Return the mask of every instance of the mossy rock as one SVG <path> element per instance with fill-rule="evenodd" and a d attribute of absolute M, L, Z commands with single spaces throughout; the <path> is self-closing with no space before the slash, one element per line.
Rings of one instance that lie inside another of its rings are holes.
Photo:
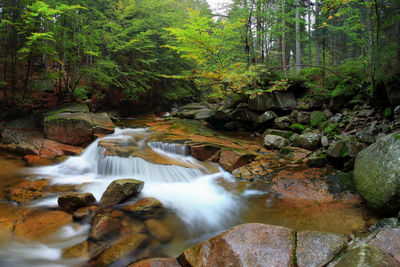
<path fill-rule="evenodd" d="M 328 124 L 328 126 L 324 127 L 323 133 L 327 136 L 331 138 L 335 136 L 336 135 L 340 134 L 339 124 L 335 123 L 331 124 Z"/>
<path fill-rule="evenodd" d="M 303 125 L 298 123 L 294 123 L 289 127 L 291 131 L 298 133 L 301 133 L 307 128 Z"/>
<path fill-rule="evenodd" d="M 315 111 L 311 113 L 310 124 L 312 127 L 317 128 L 324 122 L 326 121 L 326 118 L 323 112 L 319 111 Z"/>

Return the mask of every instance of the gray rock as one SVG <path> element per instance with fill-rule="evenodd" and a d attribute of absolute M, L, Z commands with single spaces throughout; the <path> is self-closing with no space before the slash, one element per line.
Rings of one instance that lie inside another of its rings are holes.
<path fill-rule="evenodd" d="M 379 232 L 368 244 L 369 246 L 377 248 L 393 257 L 400 263 L 400 228 L 393 228 L 389 229 L 385 229 L 380 231 Z"/>
<path fill-rule="evenodd" d="M 311 167 L 324 167 L 327 161 L 325 155 L 321 154 L 314 154 L 309 157 L 308 156 L 307 164 Z"/>
<path fill-rule="evenodd" d="M 131 179 L 119 179 L 113 181 L 107 188 L 103 194 L 101 198 L 101 204 L 107 206 L 117 204 L 131 197 L 138 195 L 144 186 L 144 182 L 139 180 Z"/>
<path fill-rule="evenodd" d="M 303 231 L 297 233 L 297 250 L 296 248 L 297 263 L 299 267 L 312 267 L 323 266 L 327 264 L 337 255 L 344 249 L 346 248 L 349 239 L 345 234 L 328 233 L 313 231 Z"/>
<path fill-rule="evenodd" d="M 355 267 L 359 266 L 378 267 L 390 267 L 399 266 L 399 263 L 393 258 L 387 254 L 374 247 L 363 245 L 356 248 L 352 249 L 348 251 L 341 257 L 339 261 L 329 265 L 329 266 L 344 267 Z"/>
<path fill-rule="evenodd" d="M 365 144 L 350 140 L 340 140 L 335 142 L 329 146 L 327 154 L 329 158 L 336 160 L 347 160 L 350 158 L 355 158 L 359 152 L 363 150 L 366 146 Z"/>
<path fill-rule="evenodd" d="M 280 149 L 285 146 L 287 146 L 289 142 L 288 141 L 286 138 L 280 136 L 274 135 L 266 135 L 264 138 L 264 147 L 266 147 L 268 149 Z"/>
<path fill-rule="evenodd" d="M 289 116 L 285 116 L 281 117 L 275 118 L 273 127 L 278 129 L 285 130 L 289 129 L 290 126 L 293 122 L 290 118 Z"/>
<path fill-rule="evenodd" d="M 194 119 L 199 120 L 206 120 L 212 118 L 215 114 L 216 112 L 214 110 L 208 109 L 201 109 L 203 110 L 199 110 L 195 115 L 194 113 Z"/>
<path fill-rule="evenodd" d="M 238 129 L 242 127 L 242 124 L 240 122 L 236 121 L 232 121 L 230 122 L 229 122 L 225 124 L 224 123 L 224 128 L 229 129 L 227 130 L 233 131 Z"/>
<path fill-rule="evenodd" d="M 384 218 L 380 220 L 369 228 L 369 231 L 372 232 L 378 230 L 388 229 L 391 228 L 395 228 L 399 226 L 400 226 L 400 222 L 399 222 L 398 218 L 393 217 L 391 218 Z M 400 243 L 400 238 L 399 241 Z"/>
<path fill-rule="evenodd" d="M 336 113 L 334 116 L 329 119 L 330 121 L 334 123 L 338 123 L 342 120 L 343 116 L 344 115 L 340 113 Z"/>
<path fill-rule="evenodd" d="M 264 136 L 268 134 L 273 135 L 277 135 L 285 138 L 288 139 L 294 134 L 293 132 L 289 131 L 274 129 L 268 129 L 263 133 L 263 137 Z"/>
<path fill-rule="evenodd" d="M 321 145 L 324 147 L 328 147 L 329 145 L 329 140 L 326 136 L 322 136 L 321 139 Z"/>
<path fill-rule="evenodd" d="M 371 109 L 364 109 L 358 112 L 358 114 L 359 117 L 368 117 L 372 116 L 375 112 L 375 110 Z"/>
<path fill-rule="evenodd" d="M 254 98 L 249 100 L 249 109 L 262 111 L 274 109 L 286 110 L 290 110 L 295 108 L 297 103 L 295 96 L 292 92 L 285 92 L 274 92 L 268 93 L 261 95 L 259 95 Z"/>
<path fill-rule="evenodd" d="M 300 134 L 298 141 L 298 146 L 299 146 L 308 150 L 312 150 L 313 151 L 319 148 L 321 144 L 321 134 L 317 133 L 305 133 L 301 135 Z"/>
<path fill-rule="evenodd" d="M 275 112 L 271 111 L 266 111 L 266 112 L 259 116 L 256 121 L 255 124 L 257 127 L 265 126 L 273 123 L 274 119 L 278 117 L 277 116 Z"/>
<path fill-rule="evenodd" d="M 306 125 L 310 124 L 311 112 L 299 111 L 297 114 L 296 121 L 301 124 Z"/>
<path fill-rule="evenodd" d="M 211 107 L 206 103 L 191 103 L 186 105 L 185 105 L 181 107 L 180 106 L 180 110 L 192 110 L 207 109 Z"/>
<path fill-rule="evenodd" d="M 355 160 L 354 173 L 354 178 L 357 188 L 360 193 L 366 200 L 369 206 L 374 209 L 383 212 L 394 213 L 400 211 L 400 166 L 399 162 L 400 146 L 400 131 L 398 131 L 382 138 L 359 153 Z"/>
<path fill-rule="evenodd" d="M 230 116 L 232 120 L 243 122 L 248 122 L 252 123 L 256 122 L 259 116 L 259 115 L 251 111 L 243 109 L 238 109 L 231 112 Z"/>
<path fill-rule="evenodd" d="M 394 117 L 395 119 L 399 119 L 400 117 L 400 105 L 399 105 L 394 108 L 394 112 L 392 113 L 394 113 Z"/>

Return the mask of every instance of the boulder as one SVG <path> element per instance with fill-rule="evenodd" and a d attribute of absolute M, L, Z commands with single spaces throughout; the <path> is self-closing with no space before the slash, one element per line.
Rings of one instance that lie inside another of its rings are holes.
<path fill-rule="evenodd" d="M 118 220 L 114 218 L 101 214 L 97 214 L 93 219 L 91 223 L 92 226 L 91 229 L 89 237 L 90 239 L 99 240 L 104 240 L 118 232 L 121 226 L 121 222 Z"/>
<path fill-rule="evenodd" d="M 204 144 L 206 145 L 195 145 L 190 147 L 190 152 L 193 157 L 201 161 L 204 161 L 208 159 L 215 154 L 220 150 L 220 147 L 214 145 L 210 145 Z"/>
<path fill-rule="evenodd" d="M 143 260 L 133 264 L 129 265 L 128 267 L 180 267 L 181 265 L 177 263 L 175 259 L 171 258 L 152 258 L 144 260 Z"/>
<path fill-rule="evenodd" d="M 230 121 L 232 122 L 228 122 L 224 124 L 224 128 L 228 130 L 233 131 L 237 130 L 242 127 L 242 124 L 240 122 L 236 121 Z"/>
<path fill-rule="evenodd" d="M 297 246 L 296 251 L 297 263 L 299 267 L 311 267 L 324 266 L 330 262 L 334 257 L 347 247 L 348 240 L 347 236 L 343 234 L 329 233 L 313 231 L 303 231 L 297 233 Z"/>
<path fill-rule="evenodd" d="M 289 116 L 285 116 L 281 117 L 275 118 L 274 122 L 273 127 L 278 129 L 285 130 L 289 129 L 290 126 L 293 122 L 290 118 Z"/>
<path fill-rule="evenodd" d="M 247 164 L 253 160 L 257 155 L 256 153 L 250 150 L 230 149 L 226 148 L 222 148 L 219 155 L 219 159 L 218 161 L 221 166 L 226 170 L 231 172 L 232 171 L 242 166 Z"/>
<path fill-rule="evenodd" d="M 326 118 L 323 112 L 319 111 L 313 111 L 310 116 L 310 125 L 315 128 L 318 128 L 322 123 L 326 121 Z"/>
<path fill-rule="evenodd" d="M 301 124 L 306 125 L 310 124 L 311 116 L 311 112 L 300 111 L 296 113 L 296 119 L 295 117 L 296 122 Z"/>
<path fill-rule="evenodd" d="M 243 109 L 236 109 L 238 110 L 234 110 L 230 115 L 231 119 L 236 121 L 243 122 L 253 123 L 256 122 L 259 116 L 259 115 L 249 110 Z"/>
<path fill-rule="evenodd" d="M 326 156 L 320 153 L 313 153 L 307 160 L 307 164 L 311 167 L 324 167 L 327 161 Z"/>
<path fill-rule="evenodd" d="M 214 114 L 215 116 L 215 111 L 210 109 L 201 109 L 203 110 L 199 110 L 199 112 L 194 115 L 194 119 L 199 120 L 205 120 L 213 118 Z"/>
<path fill-rule="evenodd" d="M 255 266 L 294 266 L 294 259 L 295 239 L 294 232 L 290 229 L 284 227 L 261 224 L 245 224 L 237 226 L 186 250 L 178 258 L 179 263 L 183 266 Z"/>
<path fill-rule="evenodd" d="M 123 210 L 128 213 L 134 217 L 150 218 L 159 215 L 163 208 L 163 207 L 162 203 L 158 200 L 154 198 L 143 198 L 131 204 L 129 204 L 123 207 Z"/>
<path fill-rule="evenodd" d="M 88 193 L 77 193 L 71 192 L 73 193 L 64 193 L 58 197 L 58 204 L 61 209 L 68 211 L 74 211 L 82 207 L 89 206 L 95 202 L 96 200 L 93 195 L 94 194 Z"/>
<path fill-rule="evenodd" d="M 359 152 L 366 148 L 366 145 L 362 143 L 356 141 L 348 140 L 340 140 L 335 142 L 329 146 L 327 154 L 330 159 L 338 161 L 344 161 L 349 159 L 350 158 L 355 158 Z"/>
<path fill-rule="evenodd" d="M 342 267 L 362 266 L 375 267 L 389 267 L 400 266 L 400 264 L 393 258 L 387 254 L 374 247 L 364 245 L 355 248 L 348 251 L 343 255 L 339 261 L 329 265 L 329 266 Z"/>
<path fill-rule="evenodd" d="M 268 130 L 264 131 L 263 136 L 268 135 L 275 135 L 283 137 L 287 139 L 289 139 L 294 133 L 290 131 L 281 130 L 275 129 L 266 129 Z"/>
<path fill-rule="evenodd" d="M 265 127 L 272 124 L 274 120 L 274 119 L 278 117 L 276 113 L 272 111 L 267 111 L 265 112 L 257 118 L 257 119 L 255 123 L 256 128 Z"/>
<path fill-rule="evenodd" d="M 264 140 L 264 147 L 266 147 L 268 149 L 274 149 L 278 150 L 285 146 L 289 145 L 287 144 L 289 143 L 287 139 L 283 137 L 275 135 L 265 135 Z"/>
<path fill-rule="evenodd" d="M 281 92 L 274 92 L 268 93 L 261 95 L 257 95 L 256 97 L 249 100 L 249 109 L 254 110 L 262 111 L 274 109 L 279 110 L 290 110 L 295 108 L 297 103 L 295 95 L 291 92 L 279 91 Z"/>
<path fill-rule="evenodd" d="M 166 225 L 157 220 L 153 218 L 145 221 L 145 226 L 146 224 L 147 229 L 152 236 L 156 239 L 162 242 L 168 242 L 172 237 L 171 231 L 169 229 Z"/>
<path fill-rule="evenodd" d="M 399 162 L 400 144 L 400 132 L 398 131 L 382 138 L 359 153 L 356 158 L 354 169 L 354 178 L 358 190 L 365 199 L 370 207 L 376 210 L 396 214 L 400 209 L 400 166 Z"/>
<path fill-rule="evenodd" d="M 117 204 L 131 197 L 137 196 L 140 192 L 144 186 L 144 182 L 139 180 L 131 179 L 119 179 L 113 181 L 107 188 L 103 194 L 101 198 L 101 204 L 107 206 Z"/>
<path fill-rule="evenodd" d="M 379 231 L 379 233 L 369 242 L 368 243 L 369 246 L 378 248 L 380 250 L 392 256 L 393 257 L 400 263 L 400 228 L 392 228 L 390 229 L 386 229 Z"/>
<path fill-rule="evenodd" d="M 309 132 L 311 133 L 305 133 L 300 135 L 298 139 L 298 146 L 306 149 L 309 150 L 313 151 L 317 149 L 321 146 L 321 134 L 317 133 L 313 133 Z"/>

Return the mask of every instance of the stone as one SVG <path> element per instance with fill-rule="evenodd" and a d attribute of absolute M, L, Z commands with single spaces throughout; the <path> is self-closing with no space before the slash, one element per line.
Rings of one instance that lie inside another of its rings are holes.
<path fill-rule="evenodd" d="M 89 260 L 90 258 L 88 241 L 84 241 L 84 242 L 78 244 L 74 246 L 64 249 L 62 255 L 64 259 L 76 259 L 76 258 L 84 260 Z"/>
<path fill-rule="evenodd" d="M 121 226 L 121 222 L 118 220 L 114 218 L 101 214 L 97 214 L 93 219 L 91 223 L 92 227 L 90 233 L 89 238 L 96 240 L 104 240 L 118 232 Z"/>
<path fill-rule="evenodd" d="M 182 266 L 178 264 L 175 259 L 171 258 L 152 258 L 144 260 L 143 260 L 133 264 L 132 264 L 127 267 L 178 267 Z"/>
<path fill-rule="evenodd" d="M 274 122 L 273 127 L 281 130 L 285 130 L 289 129 L 290 125 L 292 125 L 293 121 L 291 120 L 289 116 L 285 116 L 281 117 L 275 118 Z"/>
<path fill-rule="evenodd" d="M 332 123 L 338 123 L 342 120 L 343 116 L 344 115 L 340 113 L 336 113 L 334 116 L 329 119 Z"/>
<path fill-rule="evenodd" d="M 226 130 L 234 131 L 242 127 L 242 124 L 240 122 L 236 121 L 230 121 L 232 122 L 228 122 L 224 124 L 224 128 L 228 129 Z"/>
<path fill-rule="evenodd" d="M 96 200 L 92 193 L 77 193 L 71 192 L 73 193 L 64 193 L 59 196 L 58 200 L 58 204 L 61 209 L 68 211 L 74 211 L 82 207 L 89 206 L 95 202 Z"/>
<path fill-rule="evenodd" d="M 111 117 L 106 113 L 97 113 L 95 114 L 91 113 L 92 122 L 93 128 L 93 134 L 112 134 L 114 131 L 115 126 L 111 119 Z"/>
<path fill-rule="evenodd" d="M 327 152 L 328 157 L 334 160 L 341 161 L 347 160 L 347 159 L 351 158 L 355 158 L 362 150 L 366 148 L 365 144 L 350 140 L 339 140 L 330 145 Z"/>
<path fill-rule="evenodd" d="M 324 110 L 323 112 L 326 118 L 329 119 L 332 117 L 333 117 L 333 115 L 331 111 L 327 109 L 328 110 Z"/>
<path fill-rule="evenodd" d="M 399 162 L 400 144 L 400 131 L 396 132 L 381 138 L 358 154 L 355 160 L 354 173 L 354 178 L 357 188 L 360 193 L 366 200 L 368 205 L 372 208 L 378 211 L 395 215 L 400 209 L 400 166 Z"/>
<path fill-rule="evenodd" d="M 272 111 L 267 111 L 258 117 L 255 123 L 256 127 L 265 127 L 272 124 L 274 120 L 274 119 L 278 117 L 276 113 Z"/>
<path fill-rule="evenodd" d="M 308 156 L 307 164 L 311 167 L 324 167 L 327 161 L 325 155 L 321 154 L 312 154 L 309 158 Z"/>
<path fill-rule="evenodd" d="M 400 105 L 399 105 L 395 107 L 393 113 L 395 119 L 399 119 L 400 117 Z"/>
<path fill-rule="evenodd" d="M 281 130 L 275 129 L 267 129 L 263 134 L 263 136 L 268 135 L 275 135 L 283 137 L 287 139 L 291 138 L 291 137 L 294 133 L 290 131 Z"/>
<path fill-rule="evenodd" d="M 323 112 L 319 111 L 314 111 L 311 113 L 310 120 L 310 125 L 315 128 L 318 128 L 322 123 L 326 121 L 326 118 Z"/>
<path fill-rule="evenodd" d="M 306 149 L 309 150 L 313 151 L 319 148 L 321 144 L 321 134 L 317 133 L 304 133 L 299 136 L 298 142 L 298 146 Z"/>
<path fill-rule="evenodd" d="M 243 224 L 230 229 L 212 238 L 194 246 L 184 251 L 178 258 L 179 263 L 183 266 L 194 266 L 198 267 L 213 266 L 250 266 L 254 267 L 269 266 L 294 266 L 294 259 L 295 239 L 294 232 L 290 229 L 284 227 L 261 224 Z"/>
<path fill-rule="evenodd" d="M 231 172 L 235 169 L 239 168 L 244 165 L 248 164 L 250 162 L 256 157 L 256 153 L 250 150 L 244 150 L 234 149 L 222 148 L 219 157 L 219 164 L 226 170 Z"/>
<path fill-rule="evenodd" d="M 199 120 L 206 120 L 211 118 L 215 115 L 215 111 L 210 109 L 201 109 L 203 110 L 199 110 L 199 112 L 198 112 L 194 115 L 194 119 Z"/>
<path fill-rule="evenodd" d="M 243 122 L 248 122 L 252 123 L 256 122 L 259 116 L 255 113 L 249 110 L 243 109 L 236 109 L 238 110 L 234 110 L 230 115 L 231 119 L 236 121 Z"/>
<path fill-rule="evenodd" d="M 311 267 L 324 266 L 330 262 L 336 256 L 343 250 L 345 249 L 348 243 L 349 239 L 346 235 L 342 234 L 320 232 L 314 231 L 302 231 L 297 233 L 297 244 L 296 251 L 297 263 L 299 267 Z"/>
<path fill-rule="evenodd" d="M 290 92 L 281 91 L 279 92 L 274 92 L 266 93 L 262 95 L 257 95 L 256 97 L 249 100 L 249 109 L 252 110 L 264 111 L 267 110 L 291 110 L 296 108 L 297 102 L 294 93 Z"/>
<path fill-rule="evenodd" d="M 133 254 L 132 256 L 137 256 L 136 250 L 142 246 L 148 237 L 144 234 L 136 233 L 137 234 L 123 236 L 116 241 L 103 251 L 98 257 L 91 261 L 91 266 L 108 266 L 126 256 Z"/>
<path fill-rule="evenodd" d="M 44 187 L 48 184 L 48 182 L 44 180 L 25 180 L 20 183 L 16 184 L 9 192 L 8 197 L 13 201 L 20 203 L 24 203 L 37 199 L 44 197 L 46 196 L 45 192 L 43 192 Z"/>
<path fill-rule="evenodd" d="M 145 224 L 150 234 L 156 239 L 162 242 L 168 242 L 172 237 L 171 231 L 170 231 L 166 225 L 157 220 L 153 218 L 145 221 Z"/>
<path fill-rule="evenodd" d="M 150 218 L 159 215 L 163 208 L 163 207 L 162 203 L 158 200 L 154 198 L 143 198 L 131 204 L 125 205 L 122 209 L 134 217 Z"/>
<path fill-rule="evenodd" d="M 324 147 L 328 147 L 329 145 L 329 140 L 326 136 L 322 136 L 321 139 L 321 145 Z"/>
<path fill-rule="evenodd" d="M 374 247 L 364 245 L 355 248 L 348 251 L 343 255 L 339 261 L 334 264 L 328 266 L 343 267 L 359 266 L 378 267 L 389 267 L 400 266 L 400 264 L 390 256 L 385 253 Z"/>
<path fill-rule="evenodd" d="M 364 109 L 360 111 L 359 111 L 357 115 L 360 117 L 368 117 L 372 116 L 375 112 L 375 110 L 371 109 Z"/>
<path fill-rule="evenodd" d="M 144 186 L 144 182 L 139 180 L 131 179 L 117 179 L 112 182 L 107 188 L 103 194 L 101 198 L 101 204 L 107 206 L 114 205 L 119 203 L 127 199 L 138 195 Z"/>
<path fill-rule="evenodd" d="M 193 157 L 201 161 L 204 161 L 208 159 L 215 154 L 220 150 L 220 147 L 213 145 L 209 145 L 205 144 L 207 145 L 195 145 L 190 147 L 190 152 Z"/>
<path fill-rule="evenodd" d="M 287 146 L 289 142 L 288 141 L 286 138 L 280 136 L 274 135 L 265 135 L 264 140 L 264 147 L 268 149 L 274 149 L 278 150 L 285 146 Z"/>
<path fill-rule="evenodd" d="M 206 103 L 191 103 L 186 105 L 185 105 L 181 107 L 180 106 L 180 110 L 195 110 L 209 108 L 211 107 Z"/>
<path fill-rule="evenodd" d="M 390 218 L 385 218 L 381 219 L 376 223 L 369 228 L 369 231 L 372 232 L 378 230 L 388 229 L 391 228 L 395 228 L 399 226 L 400 226 L 400 223 L 398 219 L 394 217 Z"/>
<path fill-rule="evenodd" d="M 400 263 L 400 228 L 392 228 L 390 229 L 386 229 L 379 231 L 379 233 L 369 242 L 368 243 L 369 246 L 378 248 L 380 250 L 392 256 L 393 257 Z"/>

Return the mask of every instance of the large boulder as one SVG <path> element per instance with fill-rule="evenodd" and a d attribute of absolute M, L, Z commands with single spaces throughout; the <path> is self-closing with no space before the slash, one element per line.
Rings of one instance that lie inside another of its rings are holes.
<path fill-rule="evenodd" d="M 289 129 L 290 125 L 293 123 L 292 119 L 288 116 L 285 116 L 281 117 L 275 118 L 274 122 L 273 127 L 278 129 L 285 130 Z"/>
<path fill-rule="evenodd" d="M 258 127 L 264 127 L 269 125 L 273 123 L 274 119 L 278 117 L 276 113 L 272 111 L 267 111 L 265 112 L 257 118 L 256 123 L 255 121 L 255 126 Z"/>
<path fill-rule="evenodd" d="M 185 250 L 178 260 L 182 266 L 255 266 L 294 266 L 294 259 L 295 239 L 294 232 L 290 229 L 284 227 L 261 224 L 243 224 L 235 227 L 212 238 Z"/>
<path fill-rule="evenodd" d="M 354 169 L 354 179 L 358 190 L 365 199 L 370 207 L 376 210 L 394 214 L 400 210 L 400 160 L 399 156 L 400 152 L 400 132 L 398 131 L 382 138 L 359 153 L 356 158 Z"/>
<path fill-rule="evenodd" d="M 289 142 L 288 141 L 286 138 L 280 136 L 274 135 L 265 135 L 264 140 L 264 147 L 266 147 L 268 149 L 281 149 L 282 147 L 287 146 Z"/>
<path fill-rule="evenodd" d="M 305 133 L 299 136 L 298 141 L 298 146 L 306 149 L 309 150 L 313 151 L 317 149 L 321 146 L 321 134 L 317 133 L 313 133 L 311 132 L 309 133 Z"/>
<path fill-rule="evenodd" d="M 286 92 L 280 91 L 282 92 L 274 92 L 268 93 L 261 95 L 256 96 L 256 97 L 249 100 L 249 109 L 262 111 L 274 109 L 279 110 L 290 110 L 295 108 L 297 103 L 295 95 L 291 92 Z"/>
<path fill-rule="evenodd" d="M 131 179 L 117 179 L 112 182 L 107 188 L 103 194 L 101 198 L 101 204 L 107 206 L 114 205 L 119 203 L 131 197 L 138 195 L 144 186 L 144 182 L 139 180 Z"/>
<path fill-rule="evenodd" d="M 247 164 L 253 160 L 257 155 L 256 153 L 250 150 L 240 149 L 239 149 L 222 148 L 219 154 L 219 159 L 218 161 L 221 166 L 226 170 L 231 172 L 232 171 L 242 166 Z"/>
<path fill-rule="evenodd" d="M 369 267 L 389 267 L 400 266 L 400 264 L 393 258 L 389 255 L 385 253 L 374 247 L 363 245 L 356 248 L 347 251 L 339 261 L 329 265 L 329 266 L 344 267 L 368 266 Z"/>

